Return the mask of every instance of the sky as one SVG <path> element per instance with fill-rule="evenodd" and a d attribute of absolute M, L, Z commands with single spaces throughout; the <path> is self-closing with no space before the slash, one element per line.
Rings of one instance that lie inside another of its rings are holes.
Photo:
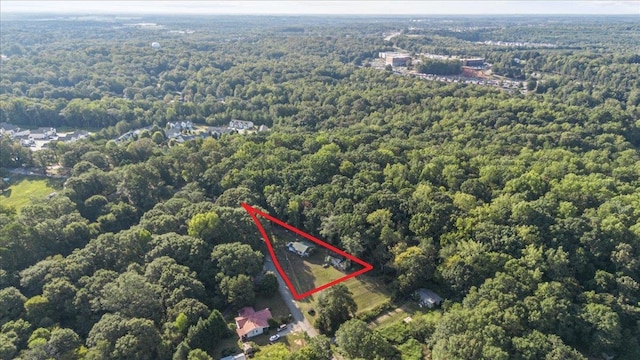
<path fill-rule="evenodd" d="M 640 0 L 606 1 L 590 1 L 572 0 L 568 1 L 526 0 L 470 1 L 461 0 L 455 1 L 379 1 L 371 0 L 349 1 L 224 1 L 47 1 L 22 1 L 0 0 L 0 13 L 58 13 L 81 14 L 256 14 L 286 15 L 293 14 L 335 14 L 390 15 L 420 15 L 519 14 L 617 14 L 640 15 Z"/>

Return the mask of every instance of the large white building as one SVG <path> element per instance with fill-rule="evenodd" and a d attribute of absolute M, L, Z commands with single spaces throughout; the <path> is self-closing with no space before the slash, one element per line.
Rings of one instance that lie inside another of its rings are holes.
<path fill-rule="evenodd" d="M 399 66 L 406 66 L 411 59 L 411 57 L 409 56 L 390 56 L 392 57 L 386 56 L 385 61 L 386 65 L 390 65 L 394 67 Z"/>

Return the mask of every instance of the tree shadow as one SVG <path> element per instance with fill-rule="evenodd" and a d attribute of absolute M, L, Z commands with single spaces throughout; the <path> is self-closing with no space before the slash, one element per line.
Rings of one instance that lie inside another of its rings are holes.
<path fill-rule="evenodd" d="M 310 265 L 306 263 L 307 258 L 303 258 L 295 254 L 289 252 L 284 245 L 282 246 L 277 246 L 275 250 L 277 258 L 282 268 L 294 287 L 295 287 L 296 292 L 300 294 L 315 288 L 315 282 L 316 278 Z"/>
<path fill-rule="evenodd" d="M 387 293 L 389 292 L 386 285 L 381 284 L 380 282 L 375 280 L 370 277 L 364 275 L 359 277 L 357 279 L 363 283 L 365 288 L 372 291 L 376 291 L 380 292 Z"/>

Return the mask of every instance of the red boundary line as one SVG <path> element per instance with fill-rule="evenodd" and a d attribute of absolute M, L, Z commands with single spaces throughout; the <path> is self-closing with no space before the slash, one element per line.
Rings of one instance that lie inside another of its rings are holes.
<path fill-rule="evenodd" d="M 295 300 L 300 300 L 308 296 L 332 286 L 364 273 L 373 269 L 372 265 L 331 245 L 308 234 L 243 202 L 242 206 L 249 214 L 258 228 L 267 246 L 269 252 L 276 268 L 289 288 Z M 282 268 L 276 256 L 272 245 L 262 225 L 258 220 L 256 215 L 260 215 L 268 220 L 277 224 L 315 243 L 347 258 L 363 266 L 363 269 L 347 275 L 311 290 L 298 294 L 291 281 Z"/>

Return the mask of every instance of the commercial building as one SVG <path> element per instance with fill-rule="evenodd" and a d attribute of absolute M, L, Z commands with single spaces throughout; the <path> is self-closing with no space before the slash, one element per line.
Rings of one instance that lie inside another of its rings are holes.
<path fill-rule="evenodd" d="M 464 58 L 466 59 L 461 59 L 462 61 L 462 66 L 464 66 L 476 68 L 482 68 L 484 65 L 484 58 Z"/>

